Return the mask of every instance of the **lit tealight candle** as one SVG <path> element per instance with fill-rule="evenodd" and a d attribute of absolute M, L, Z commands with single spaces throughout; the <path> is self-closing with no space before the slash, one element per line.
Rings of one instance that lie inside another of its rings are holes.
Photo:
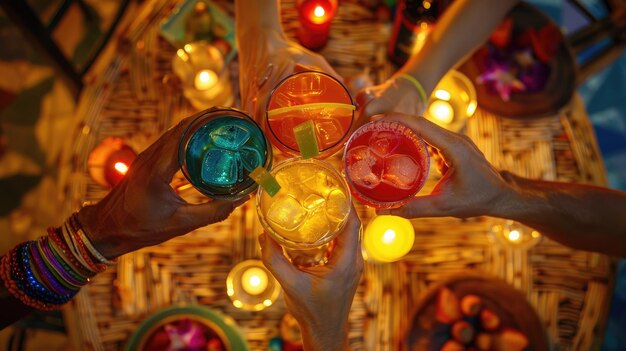
<path fill-rule="evenodd" d="M 454 119 L 454 111 L 452 106 L 449 102 L 439 99 L 437 99 L 431 103 L 428 109 L 428 112 L 431 117 L 433 117 L 434 121 L 439 124 L 450 124 Z"/>
<path fill-rule="evenodd" d="M 242 286 L 243 290 L 249 294 L 254 295 L 258 295 L 264 292 L 268 285 L 268 275 L 262 268 L 252 267 L 243 272 L 242 277 Z"/>
<path fill-rule="evenodd" d="M 88 170 L 94 181 L 103 186 L 112 187 L 119 183 L 124 177 L 128 171 L 131 164 L 137 156 L 134 150 L 130 147 L 120 138 L 114 137 L 110 137 L 104 139 L 100 144 L 95 147 L 89 155 L 88 162 Z"/>
<path fill-rule="evenodd" d="M 208 90 L 212 88 L 216 85 L 218 81 L 218 77 L 216 73 L 211 70 L 206 69 L 198 72 L 194 79 L 194 87 L 200 91 L 204 91 Z"/>
<path fill-rule="evenodd" d="M 232 303 L 236 308 L 251 311 L 260 311 L 273 305 L 280 294 L 281 289 L 279 284 L 264 266 L 260 260 L 247 260 L 239 263 L 232 268 L 226 279 L 226 292 Z"/>
<path fill-rule="evenodd" d="M 368 257 L 376 261 L 385 262 L 391 262 L 399 260 L 409 252 L 413 246 L 415 233 L 412 225 L 410 221 L 401 217 L 389 215 L 382 215 L 374 218 L 365 229 L 363 241 L 364 247 Z"/>
<path fill-rule="evenodd" d="M 114 166 L 115 169 L 119 174 L 124 175 L 126 174 L 129 168 L 127 164 L 123 162 L 116 162 Z"/>

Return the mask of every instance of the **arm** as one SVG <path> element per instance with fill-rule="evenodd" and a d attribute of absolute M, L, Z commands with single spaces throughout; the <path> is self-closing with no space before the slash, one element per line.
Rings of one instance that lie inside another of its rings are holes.
<path fill-rule="evenodd" d="M 357 101 L 360 107 L 364 108 L 361 114 L 360 123 L 364 123 L 371 116 L 382 113 L 395 111 L 409 114 L 420 115 L 427 101 L 422 101 L 419 93 L 415 86 L 409 80 L 400 78 L 404 74 L 408 74 L 417 80 L 422 86 L 427 98 L 444 74 L 485 42 L 507 13 L 520 0 L 456 0 L 443 14 L 427 37 L 423 47 L 402 67 L 387 81 L 379 85 L 366 89 L 357 96 Z"/>
<path fill-rule="evenodd" d="M 493 209 L 491 215 L 498 217 L 512 219 L 537 229 L 552 239 L 564 245 L 580 250 L 595 251 L 618 256 L 626 257 L 626 193 L 590 185 L 533 180 L 518 177 L 511 174 L 504 174 L 504 179 L 511 188 L 511 194 L 508 206 Z"/>
<path fill-rule="evenodd" d="M 339 76 L 323 57 L 304 48 L 287 37 L 281 26 L 279 0 L 237 0 L 235 5 L 236 13 L 236 31 L 239 56 L 241 100 L 243 108 L 250 113 L 259 124 L 264 127 L 265 110 L 267 101 L 272 90 L 281 80 L 297 71 L 306 70 L 313 70 L 325 72 L 341 80 Z"/>
<path fill-rule="evenodd" d="M 493 30 L 497 27 L 508 12 L 520 0 L 457 0 L 447 9 L 426 38 L 423 48 L 410 58 L 408 62 L 396 73 L 394 77 L 404 73 L 409 74 L 418 80 L 423 86 L 428 95 L 433 90 L 440 79 L 446 72 L 460 62 L 486 41 Z"/>
<path fill-rule="evenodd" d="M 34 309 L 52 310 L 58 308 L 72 298 L 89 280 L 112 264 L 111 259 L 146 246 L 155 245 L 186 233 L 196 228 L 223 220 L 239 205 L 246 201 L 247 197 L 234 201 L 215 200 L 202 204 L 188 204 L 169 185 L 173 176 L 178 170 L 178 145 L 180 137 L 187 126 L 196 116 L 191 116 L 170 130 L 136 158 L 125 178 L 102 200 L 94 205 L 83 207 L 79 212 L 68 219 L 61 227 L 48 229 L 48 234 L 38 240 L 21 243 L 0 259 L 0 308 L 3 312 L 0 318 L 0 329 L 12 324 Z M 29 284 L 22 284 L 30 274 L 35 280 L 28 280 Z"/>
<path fill-rule="evenodd" d="M 626 257 L 626 193 L 589 185 L 526 179 L 504 172 L 500 172 L 492 166 L 469 138 L 446 130 L 421 117 L 409 118 L 402 114 L 390 114 L 387 118 L 407 124 L 440 152 L 445 170 L 442 177 L 430 195 L 416 197 L 403 207 L 386 212 L 410 218 L 451 216 L 461 218 L 486 215 L 514 220 L 535 228 L 552 239 L 572 248 L 599 252 Z"/>
<path fill-rule="evenodd" d="M 285 302 L 290 312 L 298 322 L 302 331 L 303 341 L 305 351 L 343 351 L 348 350 L 348 317 L 351 305 L 359 283 L 363 267 L 363 260 L 360 249 L 360 239 L 361 223 L 353 206 L 347 224 L 336 240 L 336 244 L 329 261 L 326 265 L 300 269 L 294 266 L 284 255 L 281 246 L 265 233 L 259 237 L 262 253 L 262 259 L 264 263 L 281 285 L 285 294 Z"/>

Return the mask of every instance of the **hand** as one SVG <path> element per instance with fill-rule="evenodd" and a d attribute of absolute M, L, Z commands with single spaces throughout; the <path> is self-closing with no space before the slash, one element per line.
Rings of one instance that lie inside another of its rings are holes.
<path fill-rule="evenodd" d="M 321 55 L 316 54 L 288 39 L 283 32 L 274 29 L 262 28 L 252 28 L 248 34 L 239 34 L 239 48 L 241 97 L 245 110 L 253 114 L 255 120 L 264 128 L 265 110 L 270 93 L 284 78 L 296 72 L 310 70 L 320 71 L 331 75 L 342 82 L 341 78 Z"/>
<path fill-rule="evenodd" d="M 409 218 L 450 216 L 462 218 L 485 215 L 494 215 L 505 212 L 505 207 L 515 203 L 512 199 L 515 195 L 513 188 L 506 180 L 507 173 L 501 174 L 487 161 L 482 153 L 467 136 L 454 133 L 440 127 L 424 118 L 395 113 L 391 113 L 382 118 L 386 120 L 391 120 L 403 123 L 408 126 L 424 139 L 430 145 L 437 149 L 443 158 L 444 168 L 443 176 L 437 184 L 430 195 L 416 197 L 402 207 L 390 210 L 379 211 L 379 214 L 391 214 Z"/>
<path fill-rule="evenodd" d="M 246 201 L 247 197 L 234 202 L 223 200 L 215 200 L 202 204 L 189 204 L 184 200 L 171 188 L 170 183 L 175 173 L 179 170 L 178 155 L 179 140 L 185 129 L 199 114 L 187 118 L 168 131 L 136 158 L 125 177 L 106 197 L 96 204 L 82 208 L 78 214 L 79 221 L 95 247 L 107 258 L 113 258 L 144 247 L 155 245 L 186 233 L 203 226 L 225 220 L 234 209 Z"/>
<path fill-rule="evenodd" d="M 348 345 L 347 328 L 348 314 L 359 283 L 363 267 L 363 261 L 360 245 L 361 224 L 354 208 L 352 208 L 347 224 L 336 239 L 336 245 L 327 265 L 299 269 L 290 262 L 283 254 L 282 248 L 270 236 L 263 234 L 259 237 L 262 253 L 262 259 L 264 263 L 281 285 L 285 293 L 286 306 L 298 322 L 302 331 L 304 346 L 307 351 L 328 350 L 346 350 Z"/>
<path fill-rule="evenodd" d="M 372 116 L 385 113 L 396 112 L 412 115 L 421 115 L 424 109 L 424 105 L 417 89 L 411 82 L 399 77 L 389 79 L 381 84 L 366 88 L 359 93 L 356 98 L 357 105 L 359 108 L 359 116 L 358 125 L 366 124 Z"/>

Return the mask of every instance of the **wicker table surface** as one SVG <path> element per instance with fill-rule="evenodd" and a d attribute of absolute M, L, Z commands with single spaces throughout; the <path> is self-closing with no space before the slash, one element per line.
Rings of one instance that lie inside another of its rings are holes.
<path fill-rule="evenodd" d="M 491 218 L 464 219 L 442 218 L 413 220 L 417 240 L 410 254 L 400 262 L 382 265 L 368 263 L 350 315 L 350 342 L 354 350 L 397 350 L 412 318 L 408 313 L 432 285 L 469 270 L 484 272 L 500 278 L 523 292 L 544 323 L 549 337 L 556 349 L 588 350 L 600 348 L 614 276 L 613 263 L 609 257 L 569 249 L 545 238 L 534 248 L 523 250 L 497 244 L 488 235 Z M 120 350 L 139 323 L 149 314 L 162 307 L 174 304 L 200 303 L 233 317 L 245 335 L 252 350 L 267 350 L 267 338 L 277 334 L 277 326 L 285 310 L 282 300 L 262 312 L 244 312 L 233 307 L 226 294 L 225 279 L 231 267 L 242 260 L 259 256 L 255 236 L 261 231 L 254 204 L 252 200 L 221 223 L 197 230 L 186 236 L 124 256 L 116 266 L 99 276 L 77 296 L 65 311 L 71 336 L 79 349 Z M 163 84 L 163 77 L 171 73 L 171 60 L 177 50 L 159 36 L 159 25 L 174 9 L 177 1 L 148 0 L 124 35 L 125 49 L 112 58 L 106 71 L 84 89 L 77 113 L 82 123 L 71 133 L 72 143 L 64 155 L 67 163 L 60 180 L 69 213 L 84 203 L 101 199 L 108 192 L 90 180 L 86 165 L 88 153 L 99 141 L 108 136 L 120 136 L 138 150 L 144 149 L 171 125 L 195 112 L 179 91 Z M 465 133 L 473 139 L 488 159 L 498 167 L 529 178 L 580 182 L 605 185 L 606 181 L 601 157 L 582 102 L 576 95 L 568 107 L 555 116 L 521 121 L 504 119 L 479 109 L 468 122 Z M 377 21 L 373 11 L 354 0 L 343 0 L 332 26 L 330 42 L 321 52 L 342 76 L 353 76 L 368 68 L 375 81 L 382 81 L 393 72 L 394 66 L 387 61 L 385 50 L 389 27 Z M 294 0 L 283 0 L 283 18 L 284 29 L 292 35 L 298 26 Z M 357 206 L 365 225 L 374 213 L 362 206 Z M 238 86 L 237 63 L 235 59 L 230 65 L 234 87 Z M 232 14 L 234 5 L 228 1 L 216 1 Z M 433 187 L 437 179 L 434 174 L 427 183 L 425 191 Z"/>

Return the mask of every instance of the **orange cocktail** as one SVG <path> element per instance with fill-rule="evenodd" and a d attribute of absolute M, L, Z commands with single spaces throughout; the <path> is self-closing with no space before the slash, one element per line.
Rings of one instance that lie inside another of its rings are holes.
<path fill-rule="evenodd" d="M 340 148 L 347 137 L 352 124 L 355 107 L 349 94 L 343 84 L 328 74 L 312 71 L 294 73 L 279 83 L 273 91 L 268 101 L 267 110 L 266 133 L 273 145 L 285 153 L 295 156 L 299 156 L 300 152 L 294 132 L 295 127 L 309 120 L 313 121 L 316 139 L 321 157 L 329 156 Z"/>

